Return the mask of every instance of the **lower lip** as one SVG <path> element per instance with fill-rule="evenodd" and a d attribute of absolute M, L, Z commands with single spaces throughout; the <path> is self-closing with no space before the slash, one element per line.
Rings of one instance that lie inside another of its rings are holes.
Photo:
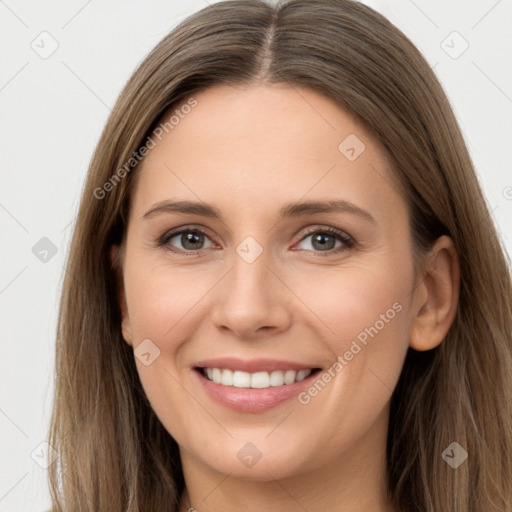
<path fill-rule="evenodd" d="M 192 370 L 199 380 L 210 397 L 225 406 L 236 411 L 257 413 L 266 411 L 290 399 L 298 396 L 300 392 L 304 390 L 316 376 L 318 372 L 314 372 L 304 380 L 290 384 L 260 389 L 250 388 L 239 388 L 232 386 L 225 386 L 211 381 L 205 377 L 197 370 Z"/>

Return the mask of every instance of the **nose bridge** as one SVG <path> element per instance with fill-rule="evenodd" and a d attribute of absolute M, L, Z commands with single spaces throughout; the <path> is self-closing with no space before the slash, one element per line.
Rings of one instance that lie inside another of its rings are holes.
<path fill-rule="evenodd" d="M 232 255 L 232 269 L 230 273 L 230 292 L 243 295 L 248 294 L 252 294 L 259 295 L 263 290 L 259 288 L 264 284 L 269 284 L 269 271 L 267 266 L 271 264 L 269 247 L 262 245 L 266 242 L 259 243 L 253 236 L 245 236 L 239 244 L 234 247 L 234 251 Z M 241 300 L 245 297 L 239 297 Z"/>
<path fill-rule="evenodd" d="M 246 255 L 240 255 L 240 251 L 238 247 L 234 257 L 230 280 L 231 280 L 231 291 L 237 294 L 253 294 L 258 295 L 265 290 L 265 284 L 268 291 L 269 271 L 267 267 L 269 263 L 267 254 L 254 257 L 254 253 L 249 250 Z"/>
<path fill-rule="evenodd" d="M 227 294 L 226 301 L 236 302 L 232 306 L 237 306 L 242 310 L 247 310 L 247 314 L 251 309 L 254 314 L 259 307 L 265 309 L 272 297 L 276 298 L 275 294 L 270 293 L 276 283 L 270 283 L 268 266 L 270 262 L 267 253 L 256 255 L 253 248 L 249 246 L 249 250 L 245 253 L 241 250 L 245 246 L 239 246 L 233 258 L 233 265 L 229 280 L 229 285 L 226 290 Z"/>
<path fill-rule="evenodd" d="M 265 331 L 270 330 L 274 331 L 286 328 L 289 322 L 289 313 L 283 295 L 283 290 L 277 290 L 282 285 L 268 268 L 272 264 L 269 260 L 269 252 L 256 245 L 254 240 L 245 240 L 237 247 L 233 257 L 231 270 L 226 277 L 216 304 L 213 319 L 218 327 L 228 328 L 240 336 L 248 337 L 253 335 L 262 327 L 266 327 Z"/>

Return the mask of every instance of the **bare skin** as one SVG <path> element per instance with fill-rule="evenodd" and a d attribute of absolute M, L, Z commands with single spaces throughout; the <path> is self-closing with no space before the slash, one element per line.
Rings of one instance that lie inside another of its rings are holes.
<path fill-rule="evenodd" d="M 391 393 L 396 386 L 408 347 L 424 351 L 441 344 L 455 316 L 458 297 L 459 266 L 452 241 L 444 236 L 435 243 L 423 275 L 414 276 L 408 211 L 381 146 L 354 118 L 328 99 L 308 89 L 263 85 L 246 87 L 215 86 L 196 95 L 198 105 L 163 138 L 144 160 L 131 207 L 123 263 L 121 302 L 124 338 L 134 349 L 148 338 L 161 352 L 147 367 L 136 357 L 138 372 L 146 393 L 160 421 L 179 444 L 186 484 L 180 512 L 194 509 L 200 512 L 245 510 L 375 512 L 392 511 L 385 494 L 385 450 Z M 226 407 L 207 394 L 193 365 L 199 360 L 226 356 L 249 360 L 261 357 L 294 362 L 321 369 L 316 378 L 331 372 L 326 387 L 290 399 L 262 412 L 244 412 Z M 280 218 L 279 209 L 298 202 L 342 200 L 354 204 L 368 214 L 349 211 L 311 212 Z M 160 209 L 144 217 L 156 204 L 170 200 L 212 204 L 223 218 Z M 177 228 L 196 229 L 193 248 L 181 234 L 168 238 L 161 247 L 156 241 Z M 239 452 L 244 446 L 260 457 L 254 465 L 245 463 Z M 338 146 L 352 133 L 366 146 L 355 146 Z M 251 263 L 243 254 L 261 252 Z"/>

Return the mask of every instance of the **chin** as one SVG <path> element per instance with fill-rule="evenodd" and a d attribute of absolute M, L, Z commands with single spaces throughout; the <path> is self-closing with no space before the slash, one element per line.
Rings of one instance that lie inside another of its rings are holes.
<path fill-rule="evenodd" d="M 199 454 L 198 460 L 216 472 L 244 480 L 258 481 L 263 482 L 286 478 L 306 472 L 306 468 L 311 469 L 306 460 L 299 460 L 297 456 L 303 449 L 304 443 L 291 443 L 286 446 L 276 446 L 269 440 L 260 442 L 256 441 L 239 442 L 232 441 L 225 447 L 218 445 L 218 449 L 213 452 Z M 311 461 L 318 463 L 318 457 L 312 457 Z"/>

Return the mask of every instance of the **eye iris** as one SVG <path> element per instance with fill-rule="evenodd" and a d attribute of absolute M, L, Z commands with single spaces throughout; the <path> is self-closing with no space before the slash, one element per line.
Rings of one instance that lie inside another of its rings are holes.
<path fill-rule="evenodd" d="M 204 242 L 204 236 L 198 233 L 188 232 L 190 233 L 185 233 L 181 235 L 181 242 L 184 248 L 190 250 L 197 249 L 201 248 L 201 246 Z"/>
<path fill-rule="evenodd" d="M 335 244 L 335 240 L 333 236 L 323 233 L 318 233 L 313 236 L 312 240 L 312 244 L 315 249 L 326 250 L 333 249 Z M 318 242 L 319 246 L 316 245 Z"/>

